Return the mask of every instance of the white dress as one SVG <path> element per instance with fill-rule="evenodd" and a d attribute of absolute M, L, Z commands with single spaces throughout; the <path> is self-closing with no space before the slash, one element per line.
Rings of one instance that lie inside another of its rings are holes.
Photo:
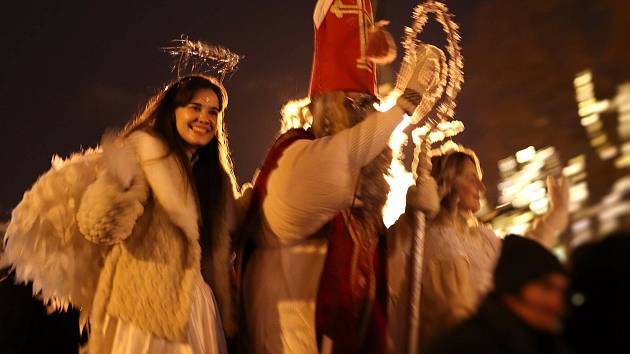
<path fill-rule="evenodd" d="M 480 224 L 467 228 L 441 224 L 428 224 L 424 250 L 421 307 L 421 322 L 420 327 L 422 344 L 426 344 L 472 314 L 479 303 L 492 287 L 492 274 L 500 252 L 501 240 L 488 225 Z"/>
<path fill-rule="evenodd" d="M 459 225 L 452 221 L 440 222 L 432 222 L 428 224 L 424 248 L 421 305 L 420 341 L 423 347 L 428 346 L 435 339 L 472 314 L 493 286 L 493 273 L 500 254 L 502 242 L 490 225 L 480 223 L 475 219 L 471 219 L 471 226 Z M 566 210 L 562 208 L 550 211 L 544 216 L 536 220 L 524 236 L 538 241 L 546 247 L 550 248 L 555 244 L 558 235 L 564 228 L 558 220 L 565 218 Z"/>
<path fill-rule="evenodd" d="M 199 273 L 192 288 L 191 309 L 187 337 L 187 342 L 175 342 L 160 338 L 143 331 L 130 323 L 122 321 L 106 314 L 103 326 L 103 353 L 120 354 L 151 354 L 155 353 L 164 354 L 227 354 L 227 347 L 218 308 L 212 291 Z"/>

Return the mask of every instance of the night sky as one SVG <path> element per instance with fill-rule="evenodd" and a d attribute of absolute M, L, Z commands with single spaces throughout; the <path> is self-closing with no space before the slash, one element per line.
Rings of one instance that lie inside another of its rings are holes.
<path fill-rule="evenodd" d="M 191 38 L 224 45 L 245 56 L 238 71 L 224 83 L 231 96 L 226 118 L 237 176 L 241 183 L 249 180 L 279 128 L 279 109 L 288 99 L 305 97 L 308 88 L 312 50 L 312 11 L 315 1 L 278 0 L 256 1 L 66 1 L 50 0 L 13 2 L 3 5 L 0 23 L 3 51 L 0 57 L 1 137 L 0 211 L 2 219 L 8 219 L 10 211 L 38 176 L 48 169 L 53 154 L 65 156 L 82 148 L 96 145 L 105 129 L 120 127 L 137 113 L 146 100 L 174 76 L 170 71 L 171 59 L 158 49 L 182 34 L 188 34 Z M 496 0 L 446 0 L 462 28 L 465 81 L 459 101 L 457 118 L 465 122 L 468 130 L 456 140 L 477 150 L 485 170 L 491 203 L 496 193 L 496 161 L 530 145 L 537 147 L 556 145 L 565 160 L 582 152 L 595 161 L 577 115 L 572 80 L 577 72 L 589 68 L 594 71 L 597 96 L 613 97 L 617 85 L 630 80 L 630 5 L 624 0 L 538 0 L 518 1 Z M 390 29 L 399 39 L 404 25 L 409 25 L 414 1 L 380 0 L 376 17 L 391 19 Z M 437 26 L 430 26 L 424 38 L 433 43 L 442 43 L 442 36 Z M 603 177 L 591 183 L 596 187 L 608 183 Z M 594 161 L 595 168 L 603 168 Z"/>

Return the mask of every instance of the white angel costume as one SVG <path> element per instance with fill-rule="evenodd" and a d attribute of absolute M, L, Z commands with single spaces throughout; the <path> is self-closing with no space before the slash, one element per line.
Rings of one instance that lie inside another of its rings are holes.
<path fill-rule="evenodd" d="M 81 324 L 85 325 L 89 319 L 91 326 L 88 350 L 92 353 L 227 353 L 224 332 L 235 333 L 230 280 L 230 262 L 229 231 L 234 223 L 236 203 L 231 188 L 226 188 L 226 202 L 223 220 L 213 233 L 212 269 L 201 269 L 197 206 L 190 187 L 180 173 L 174 155 L 169 155 L 163 140 L 141 131 L 132 134 L 126 139 L 132 159 L 139 167 L 127 189 L 118 182 L 117 173 L 107 162 L 107 153 L 95 150 L 75 155 L 65 161 L 54 160 L 52 169 L 41 177 L 14 210 L 5 237 L 5 251 L 0 263 L 13 266 L 18 281 L 33 282 L 34 292 L 41 292 L 42 299 L 61 310 L 71 304 L 81 310 Z M 211 279 L 209 286 L 202 278 L 202 271 Z"/>

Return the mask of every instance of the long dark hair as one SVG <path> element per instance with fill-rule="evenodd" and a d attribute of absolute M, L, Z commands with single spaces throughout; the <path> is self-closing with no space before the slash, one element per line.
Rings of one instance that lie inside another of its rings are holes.
<path fill-rule="evenodd" d="M 174 154 L 180 168 L 180 173 L 186 177 L 190 187 L 194 189 L 201 218 L 200 230 L 202 235 L 212 235 L 218 226 L 223 215 L 226 198 L 235 196 L 237 192 L 235 179 L 229 151 L 227 135 L 223 123 L 223 116 L 227 101 L 227 94 L 221 83 L 212 77 L 194 75 L 184 77 L 168 85 L 160 92 L 150 99 L 144 110 L 123 129 L 123 136 L 127 136 L 135 131 L 142 130 L 161 138 L 169 148 L 169 155 Z M 190 102 L 197 91 L 203 89 L 212 89 L 218 97 L 221 110 L 218 117 L 216 137 L 207 145 L 197 149 L 195 156 L 196 162 L 193 166 L 186 152 L 186 144 L 177 131 L 175 113 L 176 108 L 185 106 Z M 209 242 L 212 237 L 201 237 L 202 249 L 204 241 Z"/>

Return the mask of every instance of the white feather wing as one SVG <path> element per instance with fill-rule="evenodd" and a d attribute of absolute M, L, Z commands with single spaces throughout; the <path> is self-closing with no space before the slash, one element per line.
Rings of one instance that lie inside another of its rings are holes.
<path fill-rule="evenodd" d="M 15 270 L 16 280 L 22 282 L 32 282 L 34 294 L 40 295 L 43 301 L 57 309 L 66 309 L 70 303 L 82 311 L 82 326 L 87 320 L 105 255 L 110 247 L 95 244 L 88 241 L 82 236 L 78 229 L 75 216 L 82 196 L 88 186 L 95 181 L 98 172 L 102 167 L 102 153 L 97 150 L 89 150 L 80 154 L 76 154 L 64 161 L 57 157 L 53 158 L 51 169 L 39 178 L 30 190 L 25 193 L 22 200 L 14 210 L 4 238 L 5 246 L 0 265 L 10 265 Z"/>

